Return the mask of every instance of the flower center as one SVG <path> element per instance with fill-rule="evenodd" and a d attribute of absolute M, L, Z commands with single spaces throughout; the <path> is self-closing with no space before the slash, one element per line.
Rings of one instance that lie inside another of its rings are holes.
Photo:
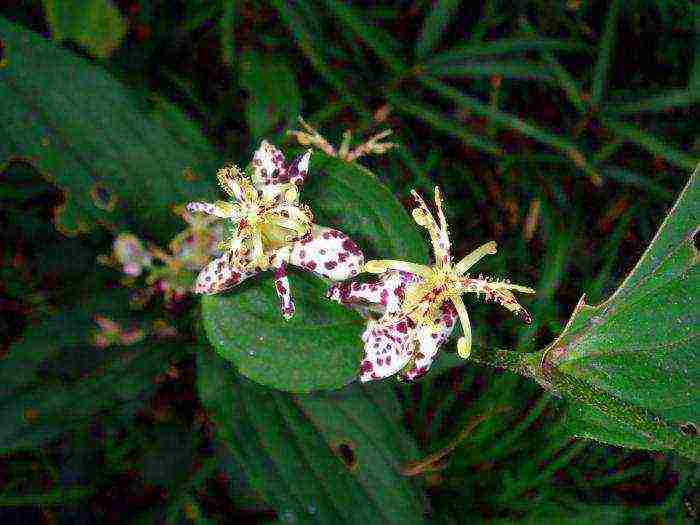
<path fill-rule="evenodd" d="M 402 308 L 401 313 L 408 316 L 417 324 L 433 324 L 442 304 L 451 297 L 460 295 L 461 286 L 458 275 L 452 269 L 432 267 L 433 274 L 421 282 L 409 287 Z"/>

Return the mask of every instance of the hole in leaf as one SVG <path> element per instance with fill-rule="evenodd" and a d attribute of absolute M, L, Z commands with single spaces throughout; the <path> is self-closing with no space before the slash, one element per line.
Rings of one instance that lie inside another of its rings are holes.
<path fill-rule="evenodd" d="M 96 183 L 92 188 L 90 193 L 95 206 L 102 210 L 110 212 L 113 211 L 118 199 L 110 190 Z"/>
<path fill-rule="evenodd" d="M 696 425 L 691 422 L 687 422 L 679 426 L 682 433 L 688 436 L 697 436 L 698 434 L 698 429 Z"/>
<path fill-rule="evenodd" d="M 357 458 L 355 452 L 355 444 L 345 442 L 341 442 L 337 443 L 333 446 L 333 451 L 345 465 L 349 470 L 354 470 L 357 466 Z"/>
<path fill-rule="evenodd" d="M 693 243 L 696 251 L 700 251 L 700 227 L 698 227 L 694 233 L 693 236 Z"/>

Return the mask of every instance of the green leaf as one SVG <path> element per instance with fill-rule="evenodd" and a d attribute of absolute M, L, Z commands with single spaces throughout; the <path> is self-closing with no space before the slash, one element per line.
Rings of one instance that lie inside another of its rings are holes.
<path fill-rule="evenodd" d="M 623 3 L 619 0 L 614 0 L 609 8 L 602 37 L 600 43 L 598 57 L 595 66 L 591 90 L 591 97 L 590 102 L 593 107 L 598 107 L 601 103 L 608 73 L 612 59 L 613 48 L 617 31 L 618 17 Z"/>
<path fill-rule="evenodd" d="M 612 132 L 628 141 L 637 145 L 653 154 L 664 158 L 674 165 L 680 168 L 690 170 L 695 168 L 697 160 L 669 144 L 664 140 L 642 130 L 633 125 L 618 119 L 602 116 L 601 120 Z"/>
<path fill-rule="evenodd" d="M 567 411 L 569 428 L 574 434 L 609 443 L 637 448 L 672 449 L 689 458 L 700 461 L 700 442 L 693 428 L 700 428 L 700 346 L 698 342 L 700 318 L 696 292 L 699 288 L 697 236 L 700 229 L 700 185 L 697 169 L 644 255 L 616 292 L 607 300 L 597 306 L 589 306 L 581 299 L 563 333 L 545 350 L 529 356 L 524 362 L 542 385 L 572 400 Z"/>
<path fill-rule="evenodd" d="M 239 68 L 241 86 L 248 92 L 249 96 L 245 108 L 245 114 L 253 141 L 257 143 L 264 137 L 272 135 L 295 122 L 301 111 L 301 98 L 294 73 L 288 65 L 283 61 L 254 52 L 246 52 L 241 58 Z"/>
<path fill-rule="evenodd" d="M 109 0 L 84 0 L 80 1 L 50 0 L 43 0 L 44 9 L 54 40 L 58 41 L 69 40 L 76 42 L 85 48 L 93 55 L 100 58 L 108 58 L 121 43 L 127 31 L 127 23 L 117 7 Z"/>
<path fill-rule="evenodd" d="M 93 342 L 93 333 L 98 327 L 94 320 L 96 315 L 101 315 L 112 319 L 121 324 L 125 322 L 128 305 L 128 291 L 123 289 L 115 292 L 104 292 L 91 295 L 77 307 L 57 312 L 55 315 L 46 317 L 28 327 L 20 339 L 9 346 L 9 350 L 0 360 L 0 376 L 4 378 L 0 384 L 0 404 L 10 400 L 20 391 L 41 384 L 41 365 L 59 355 L 61 348 L 90 346 Z M 96 354 L 100 354 L 104 351 L 94 348 Z"/>
<path fill-rule="evenodd" d="M 197 388 L 203 403 L 216 425 L 217 435 L 229 448 L 234 458 L 242 467 L 249 482 L 278 513 L 280 520 L 297 523 L 424 523 L 425 501 L 412 480 L 399 472 L 402 463 L 417 459 L 417 448 L 400 424 L 401 409 L 391 388 L 386 383 L 363 386 L 355 384 L 339 392 L 305 395 L 292 395 L 263 388 L 238 376 L 227 363 L 211 352 L 200 352 L 198 356 Z"/>
<path fill-rule="evenodd" d="M 593 182 L 597 184 L 601 183 L 600 176 L 585 158 L 577 145 L 564 136 L 553 133 L 535 124 L 527 122 L 515 116 L 491 107 L 472 96 L 468 95 L 429 75 L 421 75 L 420 80 L 425 86 L 453 102 L 458 106 L 488 119 L 492 122 L 500 126 L 511 129 L 540 142 L 562 153 L 579 169 L 588 175 Z"/>
<path fill-rule="evenodd" d="M 152 236 L 168 240 L 183 224 L 171 211 L 171 206 L 189 201 L 196 188 L 211 198 L 217 193 L 209 178 L 220 163 L 218 156 L 193 123 L 172 105 L 164 102 L 148 103 L 132 90 L 127 89 L 99 67 L 92 65 L 33 33 L 0 18 L 0 26 L 7 62 L 0 72 L 0 134 L 9 139 L 0 141 L 0 165 L 16 157 L 28 160 L 43 174 L 65 191 L 66 203 L 58 212 L 58 226 L 68 234 L 87 230 L 96 222 L 103 224 L 123 223 L 125 214 L 139 224 L 148 225 Z"/>
<path fill-rule="evenodd" d="M 425 64 L 433 64 L 446 63 L 463 60 L 472 60 L 476 58 L 497 57 L 501 55 L 505 58 L 511 58 L 516 54 L 537 51 L 544 52 L 567 51 L 587 51 L 588 47 L 584 44 L 577 42 L 537 37 L 527 38 L 505 38 L 489 41 L 481 41 L 451 48 L 435 55 Z"/>
<path fill-rule="evenodd" d="M 156 389 L 155 378 L 158 373 L 164 371 L 173 355 L 183 349 L 174 350 L 171 344 L 150 345 L 140 344 L 123 349 L 107 349 L 109 353 L 103 364 L 88 371 L 76 383 L 42 388 L 41 385 L 23 391 L 9 399 L 4 400 L 0 406 L 0 454 L 15 450 L 34 448 L 66 432 L 74 431 L 76 426 L 84 424 L 97 415 L 104 412 L 124 417 L 133 417 L 145 398 Z M 96 353 L 104 350 L 92 348 Z"/>
<path fill-rule="evenodd" d="M 428 15 L 425 19 L 416 45 L 416 56 L 418 60 L 424 60 L 437 46 L 441 37 L 444 33 L 451 20 L 453 15 L 459 6 L 461 2 L 457 0 L 437 0 Z"/>
<path fill-rule="evenodd" d="M 235 364 L 243 375 L 262 384 L 293 392 L 306 392 L 323 389 L 341 388 L 356 378 L 362 354 L 361 334 L 365 327 L 363 319 L 354 312 L 324 298 L 327 286 L 324 280 L 293 270 L 289 280 L 297 307 L 293 320 L 284 321 L 279 311 L 279 304 L 271 274 L 266 273 L 243 284 L 229 293 L 203 297 L 202 312 L 207 335 L 218 353 Z M 408 214 L 385 186 L 368 169 L 316 152 L 312 155 L 309 181 L 301 191 L 301 201 L 310 205 L 318 224 L 338 228 L 359 244 L 366 258 L 391 258 L 423 262 L 427 260 L 426 244 Z"/>
<path fill-rule="evenodd" d="M 375 52 L 378 57 L 391 72 L 395 75 L 400 75 L 405 68 L 398 52 L 400 48 L 399 44 L 386 32 L 382 30 L 370 20 L 365 20 L 359 12 L 353 7 L 347 3 L 336 0 L 324 0 L 329 9 L 338 20 L 350 28 L 355 34 L 362 41 Z"/>
<path fill-rule="evenodd" d="M 684 108 L 700 102 L 700 92 L 689 89 L 670 89 L 663 92 L 643 98 L 637 97 L 639 100 L 629 101 L 613 101 L 609 100 L 604 106 L 603 110 L 606 114 L 613 115 L 622 115 L 637 114 L 641 112 L 665 112 L 680 108 Z"/>
<path fill-rule="evenodd" d="M 500 156 L 503 152 L 499 145 L 487 137 L 483 135 L 471 132 L 455 118 L 437 112 L 432 108 L 419 102 L 415 102 L 408 98 L 395 94 L 391 94 L 388 98 L 395 107 L 397 111 L 410 115 L 427 123 L 437 130 L 445 133 L 462 141 L 466 146 L 494 156 Z"/>
<path fill-rule="evenodd" d="M 554 78 L 549 69 L 542 65 L 526 59 L 505 61 L 496 61 L 486 62 L 470 59 L 457 62 L 442 62 L 426 65 L 424 69 L 436 77 L 445 78 L 474 78 L 499 76 L 505 79 L 528 80 L 537 80 L 544 83 L 551 82 Z"/>
<path fill-rule="evenodd" d="M 328 42 L 312 31 L 308 29 L 306 21 L 292 8 L 290 3 L 282 0 L 270 0 L 279 15 L 281 20 L 287 27 L 301 51 L 324 80 L 333 88 L 340 98 L 346 101 L 357 113 L 366 118 L 370 118 L 371 114 L 367 109 L 367 103 L 352 93 L 348 86 L 352 82 L 345 76 L 341 75 L 340 71 L 329 63 L 329 58 L 327 54 Z"/>
<path fill-rule="evenodd" d="M 219 23 L 220 27 L 221 35 L 222 59 L 225 64 L 232 65 L 235 59 L 235 26 L 237 10 L 236 0 L 224 0 L 221 5 L 222 11 Z"/>

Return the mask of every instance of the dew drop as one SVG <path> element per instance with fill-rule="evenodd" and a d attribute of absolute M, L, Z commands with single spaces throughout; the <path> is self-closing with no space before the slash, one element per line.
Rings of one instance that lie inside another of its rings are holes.
<path fill-rule="evenodd" d="M 256 352 L 254 350 L 250 350 L 248 353 L 248 354 L 250 357 L 254 357 L 256 356 Z"/>

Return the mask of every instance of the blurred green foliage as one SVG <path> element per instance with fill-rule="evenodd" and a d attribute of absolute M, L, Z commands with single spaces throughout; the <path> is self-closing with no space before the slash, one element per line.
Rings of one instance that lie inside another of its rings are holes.
<path fill-rule="evenodd" d="M 15 0 L 2 5 L 0 27 L 0 155 L 1 173 L 0 325 L 7 336 L 0 353 L 0 520 L 136 522 L 398 522 L 400 518 L 451 524 L 474 520 L 542 522 L 693 522 L 700 512 L 699 467 L 677 454 L 633 451 L 572 438 L 562 414 L 563 402 L 515 374 L 473 365 L 455 367 L 446 351 L 429 377 L 414 385 L 355 385 L 335 394 L 293 395 L 269 390 L 239 376 L 207 346 L 194 300 L 173 305 L 156 298 L 137 308 L 119 272 L 97 262 L 97 255 L 109 253 L 113 234 L 126 230 L 162 244 L 183 226 L 169 210 L 188 199 L 215 196 L 214 170 L 229 159 L 244 164 L 263 137 L 282 146 L 298 112 L 333 140 L 350 128 L 358 138 L 390 126 L 400 147 L 386 155 L 363 161 L 404 205 L 411 189 L 428 192 L 437 182 L 444 190 L 456 254 L 497 238 L 501 255 L 484 261 L 479 270 L 533 285 L 539 293 L 528 306 L 536 321 L 526 329 L 494 308 L 471 307 L 475 347 L 537 351 L 559 334 L 583 291 L 592 305 L 608 297 L 639 259 L 697 163 L 700 80 L 698 8 L 687 1 L 639 0 L 632 2 L 485 1 L 476 5 L 451 1 L 346 2 L 341 0 L 40 2 Z M 101 344 L 99 318 L 116 321 L 123 335 L 141 329 L 145 337 L 133 344 Z M 96 23 L 107 11 L 116 24 Z"/>

